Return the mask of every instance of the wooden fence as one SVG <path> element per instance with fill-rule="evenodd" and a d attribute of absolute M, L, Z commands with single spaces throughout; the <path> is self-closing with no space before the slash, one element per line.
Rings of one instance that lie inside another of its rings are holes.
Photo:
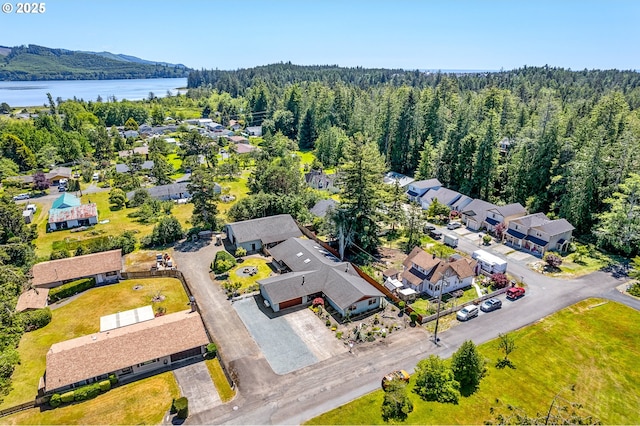
<path fill-rule="evenodd" d="M 36 407 L 36 402 L 34 401 L 30 401 L 32 402 L 29 402 L 18 405 L 1 410 L 0 411 L 0 417 L 2 417 L 10 415 L 18 412 Z"/>

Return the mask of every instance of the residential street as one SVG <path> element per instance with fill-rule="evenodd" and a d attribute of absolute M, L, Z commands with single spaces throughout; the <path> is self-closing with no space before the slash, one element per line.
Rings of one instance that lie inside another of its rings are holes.
<path fill-rule="evenodd" d="M 524 279 L 528 287 L 526 296 L 516 301 L 505 301 L 502 309 L 439 333 L 440 343 L 437 347 L 423 328 L 417 327 L 390 335 L 381 342 L 356 346 L 353 354 L 345 353 L 285 375 L 275 375 L 223 291 L 209 279 L 209 266 L 218 249 L 213 243 L 195 242 L 176 247 L 175 256 L 181 270 L 187 278 L 201 310 L 204 320 L 220 347 L 223 360 L 237 377 L 238 395 L 232 402 L 217 406 L 189 418 L 186 423 L 195 424 L 298 424 L 374 390 L 379 388 L 381 377 L 390 371 L 402 368 L 412 372 L 418 361 L 433 353 L 448 358 L 464 340 L 471 339 L 477 344 L 493 339 L 499 334 L 523 327 L 587 297 L 602 297 L 617 301 L 640 310 L 640 302 L 614 289 L 625 281 L 605 272 L 597 272 L 579 279 L 570 281 L 551 278 L 529 270 L 524 262 L 509 260 L 509 272 Z M 478 246 L 461 236 L 459 249 L 472 253 Z"/>

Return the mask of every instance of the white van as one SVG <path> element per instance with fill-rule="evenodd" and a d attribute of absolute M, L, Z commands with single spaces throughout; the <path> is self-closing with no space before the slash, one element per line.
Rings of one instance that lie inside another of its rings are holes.
<path fill-rule="evenodd" d="M 477 306 L 475 305 L 470 305 L 465 307 L 458 311 L 456 316 L 459 321 L 466 321 L 474 317 L 478 317 L 479 310 Z"/>

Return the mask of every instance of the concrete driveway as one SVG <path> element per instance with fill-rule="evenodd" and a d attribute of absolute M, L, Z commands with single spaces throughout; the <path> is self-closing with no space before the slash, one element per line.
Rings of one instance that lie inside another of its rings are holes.
<path fill-rule="evenodd" d="M 280 375 L 292 372 L 333 356 L 347 351 L 334 335 L 312 311 L 306 308 L 290 310 L 283 313 L 275 314 L 258 305 L 262 299 L 258 296 L 246 298 L 233 303 L 235 309 L 275 373 Z"/>

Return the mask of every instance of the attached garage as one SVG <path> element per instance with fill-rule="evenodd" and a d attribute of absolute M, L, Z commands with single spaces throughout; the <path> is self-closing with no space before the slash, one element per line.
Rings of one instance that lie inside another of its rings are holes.
<path fill-rule="evenodd" d="M 279 305 L 279 309 L 286 309 L 286 308 L 302 304 L 302 297 L 297 298 L 282 302 Z"/>

